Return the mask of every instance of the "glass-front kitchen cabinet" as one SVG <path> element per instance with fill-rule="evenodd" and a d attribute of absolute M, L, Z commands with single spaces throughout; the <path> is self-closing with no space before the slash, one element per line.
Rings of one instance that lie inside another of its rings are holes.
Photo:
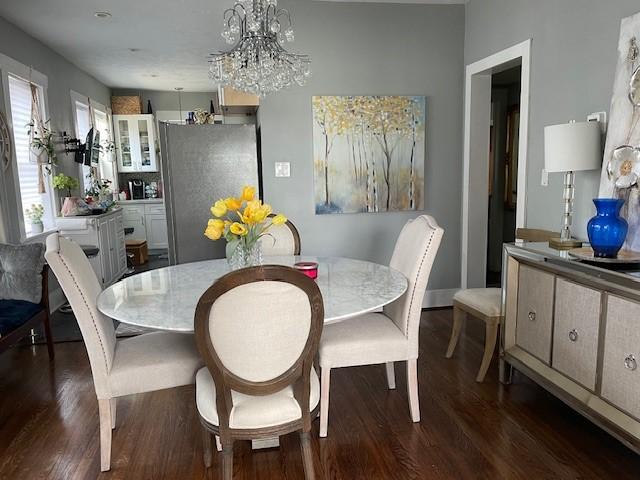
<path fill-rule="evenodd" d="M 118 170 L 121 172 L 158 172 L 158 166 L 156 148 L 156 140 L 154 127 L 155 123 L 153 115 L 139 114 L 141 115 L 113 115 L 117 156 L 118 160 Z"/>

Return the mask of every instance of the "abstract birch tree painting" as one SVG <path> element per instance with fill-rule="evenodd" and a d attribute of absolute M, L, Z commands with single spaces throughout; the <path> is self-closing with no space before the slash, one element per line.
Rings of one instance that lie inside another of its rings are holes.
<path fill-rule="evenodd" d="M 317 214 L 424 210 L 425 107 L 425 96 L 314 96 L 312 100 L 313 106 L 313 142 L 315 185 L 315 209 Z"/>

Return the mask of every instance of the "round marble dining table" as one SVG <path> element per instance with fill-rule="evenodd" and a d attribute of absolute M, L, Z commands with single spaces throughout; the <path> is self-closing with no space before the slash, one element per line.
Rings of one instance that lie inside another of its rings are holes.
<path fill-rule="evenodd" d="M 216 280 L 230 271 L 227 260 L 221 259 L 176 265 L 140 273 L 126 278 L 105 289 L 99 296 L 97 302 L 98 309 L 107 316 L 127 324 L 154 329 L 186 333 L 194 331 L 194 314 L 199 298 Z M 407 279 L 399 272 L 389 267 L 370 262 L 338 257 L 275 256 L 264 258 L 264 264 L 291 265 L 299 261 L 316 261 L 319 265 L 317 283 L 323 297 L 326 324 L 337 322 L 365 313 L 377 310 L 399 298 L 407 290 Z"/>

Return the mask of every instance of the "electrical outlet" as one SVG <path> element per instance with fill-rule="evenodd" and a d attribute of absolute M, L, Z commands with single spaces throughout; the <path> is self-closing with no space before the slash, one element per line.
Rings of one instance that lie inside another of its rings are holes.
<path fill-rule="evenodd" d="M 541 176 L 541 186 L 549 186 L 548 173 L 545 169 L 542 169 Z"/>
<path fill-rule="evenodd" d="M 275 162 L 275 177 L 290 177 L 290 162 Z"/>

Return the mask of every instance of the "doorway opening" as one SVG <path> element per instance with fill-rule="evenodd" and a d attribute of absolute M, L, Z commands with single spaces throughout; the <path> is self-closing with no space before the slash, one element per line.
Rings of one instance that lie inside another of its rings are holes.
<path fill-rule="evenodd" d="M 516 221 L 519 131 L 522 65 L 520 64 L 491 76 L 491 112 L 488 189 L 488 209 L 486 287 L 501 287 L 502 245 L 515 241 Z"/>
<path fill-rule="evenodd" d="M 462 221 L 461 288 L 476 288 L 499 284 L 502 258 L 502 243 L 508 240 L 512 241 L 516 230 L 525 226 L 526 206 L 526 187 L 531 39 L 466 66 L 465 80 L 464 147 Z M 506 93 L 496 91 L 503 87 Z M 503 107 L 499 97 L 506 101 Z"/>

